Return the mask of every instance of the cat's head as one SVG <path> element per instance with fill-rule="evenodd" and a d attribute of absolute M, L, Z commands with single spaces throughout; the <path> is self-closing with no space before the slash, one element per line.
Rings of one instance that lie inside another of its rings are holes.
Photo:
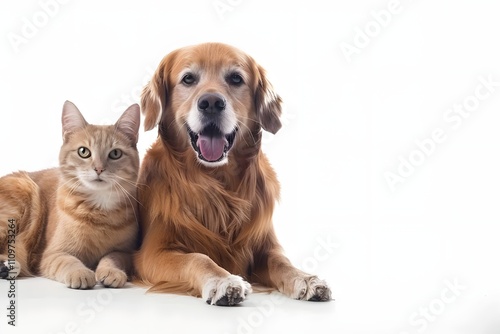
<path fill-rule="evenodd" d="M 63 141 L 59 157 L 60 163 L 60 169 L 68 186 L 74 189 L 96 191 L 113 189 L 117 191 L 135 189 L 139 167 L 139 157 L 137 149 L 138 134 L 140 123 L 140 107 L 136 104 L 130 106 L 122 115 L 114 125 L 93 125 L 88 123 L 73 103 L 66 101 L 63 107 L 62 119 Z"/>

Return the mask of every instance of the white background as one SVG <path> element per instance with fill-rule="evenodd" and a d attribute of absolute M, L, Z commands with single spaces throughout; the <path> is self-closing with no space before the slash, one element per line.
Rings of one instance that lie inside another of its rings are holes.
<path fill-rule="evenodd" d="M 56 166 L 61 139 L 60 116 L 64 100 L 74 101 L 90 123 L 113 123 L 131 102 L 138 102 L 138 94 L 164 55 L 178 47 L 208 41 L 219 41 L 235 45 L 253 56 L 269 72 L 269 77 L 285 102 L 284 127 L 275 137 L 267 135 L 264 147 L 282 183 L 282 198 L 275 215 L 276 232 L 293 263 L 328 280 L 334 292 L 335 302 L 321 304 L 285 300 L 276 295 L 253 295 L 238 308 L 208 307 L 199 299 L 183 296 L 146 294 L 144 289 L 73 291 L 56 282 L 40 279 L 24 279 L 17 282 L 18 306 L 16 333 L 127 333 L 132 332 L 201 333 L 421 333 L 475 333 L 496 334 L 500 332 L 499 210 L 500 76 L 500 22 L 494 0 L 461 1 L 321 1 L 207 0 L 185 1 L 72 1 L 43 9 L 50 0 L 1 1 L 0 7 L 0 175 L 21 169 L 31 171 Z M 7 323 L 7 282 L 0 282 L 0 333 L 15 332 Z M 464 103 L 473 111 L 459 121 L 449 110 Z M 155 131 L 140 136 L 141 157 L 156 136 Z M 398 174 L 398 167 L 404 175 L 392 189 L 386 178 L 388 172 Z M 443 133 L 441 143 L 428 144 L 434 131 Z M 349 44 L 358 51 L 347 58 L 341 50 Z M 481 78 L 498 83 L 489 88 L 481 87 Z M 217 13 L 216 4 L 229 6 L 227 12 Z M 22 38 L 28 37 L 16 47 L 9 39 Z M 416 142 L 427 142 L 427 156 Z M 35 31 L 26 27 L 28 21 L 39 26 Z M 368 29 L 370 37 L 359 31 Z"/>

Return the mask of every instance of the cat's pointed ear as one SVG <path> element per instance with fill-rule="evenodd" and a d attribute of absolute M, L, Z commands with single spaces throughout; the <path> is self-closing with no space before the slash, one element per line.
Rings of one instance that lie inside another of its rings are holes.
<path fill-rule="evenodd" d="M 88 124 L 78 109 L 73 103 L 69 101 L 65 101 L 63 106 L 62 119 L 62 126 L 63 138 L 66 138 L 67 135 L 72 133 L 87 126 Z"/>
<path fill-rule="evenodd" d="M 135 145 L 138 141 L 139 130 L 140 124 L 140 108 L 138 104 L 133 104 L 125 111 L 116 123 L 115 127 L 128 137 Z"/>

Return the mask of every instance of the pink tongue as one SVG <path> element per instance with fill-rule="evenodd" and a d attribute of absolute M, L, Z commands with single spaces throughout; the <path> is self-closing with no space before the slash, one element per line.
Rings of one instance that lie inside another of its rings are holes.
<path fill-rule="evenodd" d="M 220 159 L 223 155 L 225 146 L 227 144 L 227 140 L 223 137 L 214 137 L 199 135 L 197 143 L 200 149 L 202 156 L 208 161 L 216 161 Z"/>

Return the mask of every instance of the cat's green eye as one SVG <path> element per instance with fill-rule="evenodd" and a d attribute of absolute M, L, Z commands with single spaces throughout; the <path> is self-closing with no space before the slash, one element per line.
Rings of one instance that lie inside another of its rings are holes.
<path fill-rule="evenodd" d="M 78 155 L 82 158 L 86 159 L 90 157 L 91 155 L 91 153 L 89 149 L 85 147 L 80 147 L 78 150 Z"/>
<path fill-rule="evenodd" d="M 119 149 L 115 149 L 111 151 L 108 156 L 112 159 L 115 160 L 119 159 L 122 155 L 122 151 Z"/>

